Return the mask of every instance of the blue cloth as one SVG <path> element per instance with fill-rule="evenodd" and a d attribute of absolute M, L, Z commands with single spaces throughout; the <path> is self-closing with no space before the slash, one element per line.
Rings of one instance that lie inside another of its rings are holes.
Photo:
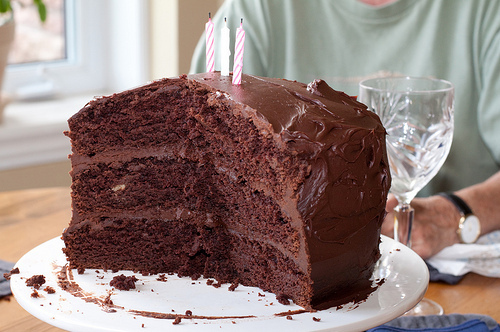
<path fill-rule="evenodd" d="M 11 294 L 10 284 L 9 280 L 6 280 L 3 276 L 4 273 L 9 273 L 14 266 L 14 263 L 9 262 L 1 260 L 0 261 L 0 298 Z"/>
<path fill-rule="evenodd" d="M 367 331 L 368 332 L 399 332 L 422 331 L 453 332 L 500 332 L 500 326 L 495 320 L 488 316 L 469 314 L 471 315 L 451 314 L 450 315 L 413 316 L 401 316 L 385 324 Z"/>
<path fill-rule="evenodd" d="M 431 282 L 443 282 L 448 284 L 453 285 L 457 284 L 465 275 L 457 276 L 446 274 L 440 272 L 434 267 L 428 263 L 426 262 L 428 269 L 429 269 L 430 279 Z"/>

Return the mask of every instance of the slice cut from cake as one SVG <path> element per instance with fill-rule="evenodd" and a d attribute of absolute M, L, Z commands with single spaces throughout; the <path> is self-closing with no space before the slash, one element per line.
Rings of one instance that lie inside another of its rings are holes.
<path fill-rule="evenodd" d="M 66 134 L 72 142 L 72 220 L 63 235 L 66 254 L 72 268 L 84 269 L 129 270 L 152 274 L 171 272 L 184 276 L 214 278 L 221 282 L 235 282 L 275 293 L 281 299 L 290 299 L 307 309 L 324 307 L 365 299 L 373 289 L 371 278 L 374 266 L 379 257 L 379 238 L 390 180 L 385 148 L 385 131 L 378 117 L 364 106 L 343 93 L 331 89 L 324 81 L 318 80 L 308 85 L 292 81 L 243 75 L 242 85 L 231 85 L 231 76 L 225 77 L 216 72 L 159 80 L 138 88 L 91 101 L 68 121 L 70 130 Z"/>

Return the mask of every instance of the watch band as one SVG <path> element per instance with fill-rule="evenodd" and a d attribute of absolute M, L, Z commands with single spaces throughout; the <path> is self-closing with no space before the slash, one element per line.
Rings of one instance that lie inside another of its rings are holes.
<path fill-rule="evenodd" d="M 439 195 L 446 198 L 454 204 L 460 212 L 464 215 L 468 215 L 473 213 L 471 209 L 467 204 L 466 202 L 456 195 L 452 193 L 448 193 L 442 192 L 437 195 Z"/>
<path fill-rule="evenodd" d="M 454 204 L 459 211 L 461 215 L 458 225 L 457 234 L 461 243 L 470 244 L 476 242 L 481 232 L 481 225 L 479 220 L 473 213 L 470 207 L 459 197 L 451 193 L 439 193 L 439 195 L 447 199 Z"/>

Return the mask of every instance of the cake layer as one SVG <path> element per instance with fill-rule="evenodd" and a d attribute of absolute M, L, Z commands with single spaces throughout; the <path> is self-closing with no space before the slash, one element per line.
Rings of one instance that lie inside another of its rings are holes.
<path fill-rule="evenodd" d="M 256 236 L 276 244 L 292 253 L 296 260 L 298 255 L 300 234 L 296 228 L 292 227 L 290 218 L 282 213 L 281 207 L 272 199 L 263 193 L 237 181 L 231 181 L 226 172 L 218 173 L 211 164 L 202 164 L 184 160 L 181 162 L 162 157 L 149 157 L 147 158 L 136 158 L 122 162 L 117 158 L 111 163 L 102 163 L 90 164 L 73 173 L 72 195 L 73 199 L 73 209 L 75 216 L 84 216 L 88 219 L 94 217 L 127 217 L 138 218 L 145 217 L 153 219 L 170 220 L 196 219 L 198 224 L 217 225 L 224 224 L 226 228 L 235 230 L 249 236 Z M 78 223 L 75 217 L 71 229 Z"/>
<path fill-rule="evenodd" d="M 336 258 L 311 267 L 311 275 L 289 257 L 284 254 L 283 250 L 256 237 L 252 239 L 229 229 L 223 225 L 202 225 L 192 220 L 168 220 L 120 218 L 103 218 L 99 220 L 84 220 L 75 227 L 70 228 L 62 235 L 66 245 L 64 250 L 72 268 L 81 269 L 130 270 L 143 273 L 164 273 L 175 272 L 181 276 L 214 278 L 219 282 L 240 283 L 244 285 L 258 287 L 293 300 L 297 304 L 309 308 L 321 309 L 363 299 L 374 290 L 372 276 L 373 266 L 379 257 L 378 250 L 371 246 L 361 232 L 345 243 L 335 245 L 337 250 L 342 253 L 342 259 Z M 305 288 L 308 294 L 304 295 Z M 365 231 L 378 231 L 369 229 Z"/>
<path fill-rule="evenodd" d="M 215 164 L 219 172 L 226 172 L 236 181 L 248 183 L 261 190 L 271 191 L 278 198 L 288 191 L 297 189 L 297 184 L 291 188 L 289 178 L 303 179 L 308 171 L 308 165 L 294 155 L 284 150 L 284 146 L 276 146 L 276 141 L 271 134 L 271 127 L 266 133 L 245 115 L 245 106 L 231 101 L 221 94 L 215 95 L 206 87 L 187 80 L 162 80 L 141 88 L 140 99 L 134 92 L 129 91 L 110 97 L 105 97 L 92 102 L 85 108 L 85 112 L 79 112 L 69 120 L 71 130 L 68 134 L 72 141 L 73 151 L 72 159 L 73 167 L 77 169 L 80 157 L 97 157 L 114 153 L 108 149 L 120 151 L 126 155 L 129 150 L 135 151 L 155 147 L 160 156 L 166 155 L 176 158 Z M 134 112 L 135 107 L 140 107 L 141 112 Z"/>
<path fill-rule="evenodd" d="M 131 270 L 144 273 L 163 273 L 174 270 L 181 276 L 214 278 L 221 283 L 227 282 L 259 287 L 264 290 L 292 299 L 297 303 L 307 306 L 306 296 L 302 295 L 304 287 L 312 293 L 311 282 L 305 273 L 279 250 L 262 242 L 249 239 L 220 226 L 208 227 L 189 220 L 166 221 L 151 219 L 127 219 L 105 218 L 99 221 L 100 228 L 91 227 L 92 221 L 84 221 L 79 228 L 74 228 L 63 234 L 66 245 L 64 250 L 70 262 L 72 268 L 80 268 L 116 270 Z"/>

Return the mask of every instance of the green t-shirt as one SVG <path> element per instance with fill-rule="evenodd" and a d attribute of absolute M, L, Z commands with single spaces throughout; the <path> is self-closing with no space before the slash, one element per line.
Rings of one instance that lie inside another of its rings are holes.
<path fill-rule="evenodd" d="M 354 0 L 228 0 L 214 17 L 215 30 L 216 70 L 220 70 L 219 37 L 225 16 L 231 31 L 231 49 L 234 53 L 235 32 L 242 18 L 246 35 L 243 72 L 256 75 L 292 79 L 307 83 L 317 78 L 322 78 L 334 88 L 357 96 L 359 80 L 371 77 L 391 75 L 430 76 L 451 81 L 455 86 L 455 134 L 450 154 L 444 166 L 432 182 L 419 194 L 426 195 L 440 191 L 457 190 L 485 180 L 500 169 L 500 0 L 400 0 L 382 7 L 373 7 Z M 205 72 L 205 43 L 203 35 L 193 56 L 191 72 Z"/>

